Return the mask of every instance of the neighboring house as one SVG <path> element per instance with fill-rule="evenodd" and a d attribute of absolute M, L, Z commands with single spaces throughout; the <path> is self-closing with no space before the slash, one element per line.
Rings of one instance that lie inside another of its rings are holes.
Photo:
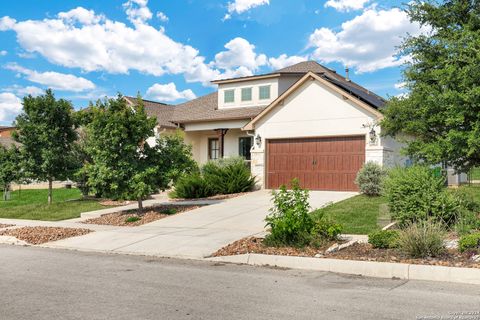
<path fill-rule="evenodd" d="M 400 145 L 390 138 L 380 136 L 381 129 L 377 123 L 383 117 L 379 110 L 385 103 L 384 99 L 335 72 L 313 61 L 307 61 L 267 74 L 231 79 L 211 81 L 218 86 L 217 92 L 175 106 L 171 106 L 145 101 L 147 113 L 158 116 L 159 130 L 172 130 L 179 126 L 185 133 L 186 141 L 192 144 L 194 159 L 200 163 L 224 157 L 242 156 L 251 162 L 251 170 L 263 188 L 276 188 L 298 177 L 302 186 L 314 190 L 357 190 L 354 180 L 358 171 L 366 161 L 374 161 L 385 166 L 404 165 L 406 160 L 399 154 Z"/>
<path fill-rule="evenodd" d="M 15 129 L 15 127 L 8 126 L 0 126 L 0 146 L 2 146 L 8 148 L 12 145 L 14 145 L 19 146 L 20 144 L 15 141 L 12 137 L 12 133 Z"/>
<path fill-rule="evenodd" d="M 11 137 L 12 133 L 15 129 L 15 127 L 7 126 L 0 126 L 0 138 L 6 138 Z"/>

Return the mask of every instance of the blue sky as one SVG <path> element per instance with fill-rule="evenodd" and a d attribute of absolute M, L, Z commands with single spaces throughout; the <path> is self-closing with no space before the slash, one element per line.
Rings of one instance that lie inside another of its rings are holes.
<path fill-rule="evenodd" d="M 398 55 L 395 48 L 406 34 L 419 32 L 419 26 L 410 24 L 398 1 L 349 0 L 143 0 L 59 1 L 19 0 L 7 2 L 0 7 L 0 125 L 9 125 L 21 109 L 21 98 L 26 94 L 38 95 L 46 88 L 53 88 L 57 96 L 71 100 L 77 109 L 88 105 L 89 101 L 120 92 L 125 95 L 136 95 L 138 91 L 145 98 L 174 104 L 212 92 L 215 88 L 208 82 L 215 79 L 249 75 L 267 72 L 307 59 L 316 60 L 344 75 L 345 64 L 350 67 L 352 80 L 385 97 L 400 94 L 400 68 L 405 58 Z"/>

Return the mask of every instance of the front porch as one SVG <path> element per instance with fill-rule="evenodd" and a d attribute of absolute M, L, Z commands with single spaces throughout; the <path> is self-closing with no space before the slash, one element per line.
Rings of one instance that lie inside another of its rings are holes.
<path fill-rule="evenodd" d="M 241 126 L 233 127 L 225 123 L 213 123 L 200 127 L 185 126 L 185 142 L 191 144 L 194 160 L 201 164 L 203 164 L 210 160 L 232 157 L 244 157 L 246 161 L 250 162 L 251 158 L 250 150 L 253 143 L 253 137 L 246 132 L 241 130 Z"/>

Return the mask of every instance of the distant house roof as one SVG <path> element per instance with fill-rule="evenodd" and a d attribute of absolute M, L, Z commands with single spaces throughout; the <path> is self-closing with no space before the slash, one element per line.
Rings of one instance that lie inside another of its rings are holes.
<path fill-rule="evenodd" d="M 18 146 L 22 145 L 20 143 L 16 142 L 13 138 L 9 137 L 0 137 L 0 146 L 2 146 L 8 148 L 12 146 L 13 145 Z"/>
<path fill-rule="evenodd" d="M 173 123 L 171 121 L 174 112 L 175 106 L 153 101 L 142 99 L 144 106 L 146 112 L 149 117 L 156 117 L 158 125 L 162 128 L 168 128 L 175 129 L 177 126 Z M 125 98 L 129 103 L 134 104 L 137 98 L 126 96 Z"/>
<path fill-rule="evenodd" d="M 252 119 L 262 111 L 266 107 L 245 107 L 222 109 L 218 109 L 218 92 L 212 93 L 184 103 L 175 106 L 175 110 L 171 121 L 176 123 L 199 122 L 223 120 L 248 119 Z"/>
<path fill-rule="evenodd" d="M 0 126 L 0 131 L 15 129 L 15 127 L 11 126 Z"/>

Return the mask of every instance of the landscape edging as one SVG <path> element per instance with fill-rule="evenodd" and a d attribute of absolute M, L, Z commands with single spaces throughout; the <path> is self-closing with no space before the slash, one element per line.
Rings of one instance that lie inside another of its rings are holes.
<path fill-rule="evenodd" d="M 270 255 L 250 253 L 239 255 L 208 258 L 211 261 L 235 263 L 252 265 L 257 266 L 272 266 L 276 267 L 329 272 L 357 275 L 382 278 L 395 278 L 407 280 L 421 280 L 473 284 L 480 284 L 480 269 L 472 268 L 449 267 L 443 266 L 382 262 L 349 260 L 307 257 L 289 256 Z"/>

